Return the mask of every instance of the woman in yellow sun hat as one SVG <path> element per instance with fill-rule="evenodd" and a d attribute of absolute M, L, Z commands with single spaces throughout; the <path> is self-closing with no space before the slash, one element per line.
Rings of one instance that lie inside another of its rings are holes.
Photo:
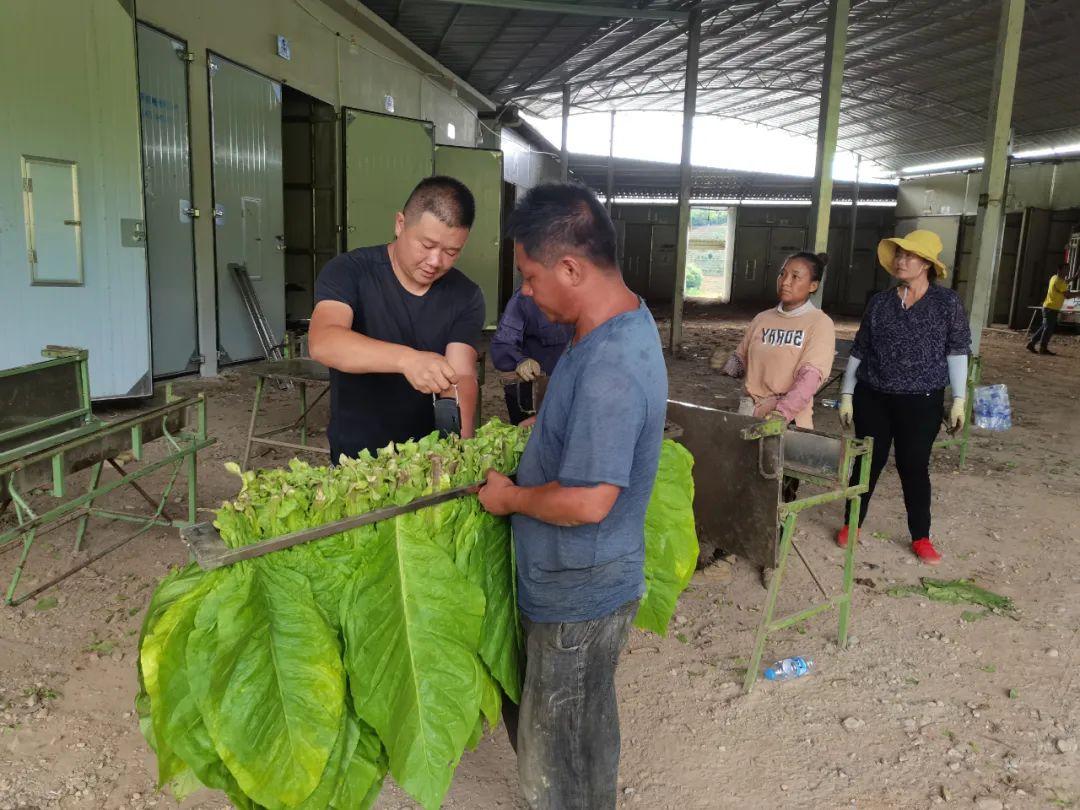
<path fill-rule="evenodd" d="M 946 385 L 952 387 L 953 399 L 947 422 L 951 431 L 960 430 L 964 421 L 970 330 L 962 302 L 955 291 L 934 282 L 947 278 L 948 270 L 939 257 L 943 246 L 939 235 L 927 230 L 916 230 L 904 237 L 887 238 L 878 243 L 878 259 L 884 269 L 896 278 L 898 285 L 874 295 L 869 301 L 856 336 L 841 388 L 840 418 L 845 427 L 854 424 L 856 436 L 874 438 L 869 489 L 861 498 L 860 526 L 865 518 L 874 488 L 893 448 L 904 497 L 913 552 L 926 564 L 935 565 L 942 560 L 931 539 L 929 457 L 941 425 Z M 848 538 L 846 525 L 837 535 L 837 544 L 846 546 Z"/>

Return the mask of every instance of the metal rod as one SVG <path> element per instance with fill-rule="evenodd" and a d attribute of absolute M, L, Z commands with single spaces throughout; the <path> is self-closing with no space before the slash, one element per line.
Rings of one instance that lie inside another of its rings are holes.
<path fill-rule="evenodd" d="M 133 479 L 130 484 L 143 499 L 152 507 L 157 506 L 157 502 Z M 115 459 L 109 458 L 108 462 L 112 468 L 122 476 L 126 476 L 128 473 Z M 171 517 L 165 512 L 163 506 L 161 512 L 171 522 Z"/>
<path fill-rule="evenodd" d="M 676 263 L 672 305 L 672 313 L 669 345 L 673 357 L 681 350 L 683 326 L 683 306 L 690 214 L 693 122 L 696 111 L 697 87 L 701 29 L 701 8 L 695 7 L 690 13 L 684 88 L 682 142 L 681 148 L 678 223 L 676 242 Z"/>
<path fill-rule="evenodd" d="M 79 524 L 76 531 L 75 552 L 80 552 L 87 527 L 90 512 L 93 508 L 93 498 L 86 505 L 87 512 L 79 519 Z M 103 466 L 103 462 L 100 461 L 93 465 L 88 491 L 93 492 L 98 487 Z"/>
<path fill-rule="evenodd" d="M 1003 220 L 1005 188 L 1012 113 L 1025 6 L 1024 0 L 1002 0 L 993 80 L 991 90 L 987 131 L 973 250 L 976 270 L 970 308 L 972 355 L 980 354 L 982 331 L 988 322 L 998 242 Z"/>
<path fill-rule="evenodd" d="M 244 454 L 240 466 L 242 470 L 246 470 L 250 458 L 251 446 L 253 442 L 255 428 L 258 412 L 263 394 L 264 380 L 263 376 L 257 376 L 256 385 L 246 444 Z"/>
<path fill-rule="evenodd" d="M 755 639 L 753 651 L 743 683 L 743 692 L 749 694 L 757 678 L 765 645 L 775 609 L 779 591 L 791 546 L 791 542 L 797 517 L 795 513 L 784 516 L 777 565 L 770 582 L 765 604 Z"/>
<path fill-rule="evenodd" d="M 807 560 L 794 540 L 792 540 L 792 547 L 801 561 L 824 598 L 829 599 L 829 595 L 815 573 Z"/>
<path fill-rule="evenodd" d="M 685 21 L 688 17 L 688 12 L 664 9 L 583 4 L 577 5 L 549 0 L 433 0 L 437 2 L 518 10 L 534 12 L 596 17 L 608 17 L 624 19 L 636 18 L 669 21 Z"/>
<path fill-rule="evenodd" d="M 265 438 L 253 437 L 250 443 L 252 445 L 258 444 L 297 450 L 302 451 L 314 452 L 324 454 L 330 454 L 329 448 L 316 447 L 311 445 L 304 445 Z"/>
<path fill-rule="evenodd" d="M 810 237 L 813 253 L 827 253 L 832 200 L 833 182 L 832 174 L 837 142 L 846 48 L 850 0 L 830 0 L 828 22 L 827 21 L 822 87 L 818 121 L 814 184 L 812 197 Z M 824 276 L 812 298 L 816 305 L 821 305 L 825 287 Z"/>
<path fill-rule="evenodd" d="M 196 554 L 197 561 L 204 570 L 211 570 L 341 533 L 449 501 L 469 494 L 484 482 L 476 482 L 418 498 L 406 504 L 379 509 L 237 548 L 227 548 L 210 523 L 202 523 L 181 531 L 181 536 Z M 218 554 L 213 553 L 212 547 L 219 544 L 224 551 Z"/>
<path fill-rule="evenodd" d="M 89 409 L 80 408 L 49 417 L 40 419 L 0 433 L 0 441 L 6 442 L 12 439 L 41 430 L 45 428 L 78 418 L 89 415 Z"/>

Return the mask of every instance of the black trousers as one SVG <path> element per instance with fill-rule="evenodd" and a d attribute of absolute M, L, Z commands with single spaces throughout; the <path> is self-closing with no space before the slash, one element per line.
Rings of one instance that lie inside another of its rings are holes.
<path fill-rule="evenodd" d="M 520 424 L 527 416 L 532 415 L 533 407 L 533 382 L 525 382 L 521 382 L 504 385 L 504 395 L 510 423 L 514 425 Z"/>
<path fill-rule="evenodd" d="M 866 518 L 870 500 L 882 471 L 888 461 L 890 448 L 894 448 L 896 465 L 902 486 L 911 538 L 915 540 L 930 536 L 931 514 L 931 486 L 929 474 L 929 462 L 932 446 L 941 427 L 944 401 L 944 389 L 927 394 L 890 394 L 879 391 L 859 381 L 853 394 L 854 426 L 858 438 L 872 437 L 874 443 L 871 464 L 869 490 L 861 496 L 860 526 Z M 857 471 L 853 470 L 851 484 L 857 483 Z"/>
<path fill-rule="evenodd" d="M 1055 332 L 1058 323 L 1059 311 L 1044 307 L 1040 310 L 1041 316 L 1038 324 L 1030 335 L 1029 340 L 1029 345 L 1033 346 L 1038 342 L 1042 349 L 1047 349 L 1050 340 Z"/>

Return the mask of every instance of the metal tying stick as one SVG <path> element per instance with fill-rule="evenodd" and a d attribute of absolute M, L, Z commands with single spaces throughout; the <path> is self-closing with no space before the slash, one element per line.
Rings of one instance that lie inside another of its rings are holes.
<path fill-rule="evenodd" d="M 212 570 L 312 541 L 339 534 L 352 529 L 389 519 L 427 507 L 434 506 L 469 494 L 485 482 L 479 481 L 473 484 L 460 486 L 415 499 L 403 505 L 382 508 L 347 518 L 236 548 L 229 548 L 211 522 L 204 522 L 181 529 L 180 536 L 191 551 L 197 564 L 204 570 Z"/>

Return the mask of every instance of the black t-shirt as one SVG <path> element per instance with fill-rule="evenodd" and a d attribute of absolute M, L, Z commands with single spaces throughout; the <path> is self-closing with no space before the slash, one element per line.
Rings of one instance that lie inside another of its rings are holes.
<path fill-rule="evenodd" d="M 342 302 L 353 309 L 352 330 L 374 339 L 404 345 L 420 350 L 444 354 L 449 343 L 461 343 L 477 347 L 486 313 L 481 288 L 455 268 L 434 283 L 422 297 L 408 292 L 395 277 L 386 245 L 354 249 L 333 259 L 320 272 L 315 287 L 315 303 L 326 300 Z M 422 437 L 435 429 L 432 395 L 417 393 L 402 374 L 354 374 L 330 369 L 331 413 L 328 435 L 334 460 L 342 453 L 352 458 L 365 448 L 373 452 L 389 443 Z"/>

